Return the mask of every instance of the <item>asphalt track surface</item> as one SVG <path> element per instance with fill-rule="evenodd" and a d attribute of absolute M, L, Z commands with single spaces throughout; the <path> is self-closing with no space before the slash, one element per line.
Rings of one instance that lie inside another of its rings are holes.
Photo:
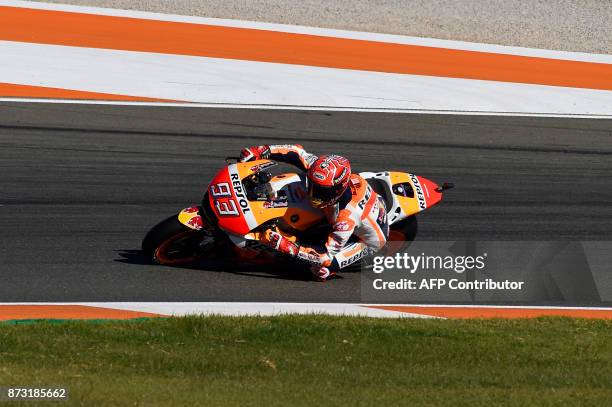
<path fill-rule="evenodd" d="M 350 158 L 356 170 L 398 169 L 419 174 L 438 182 L 451 181 L 457 185 L 439 206 L 432 208 L 419 217 L 419 240 L 612 240 L 612 120 L 305 111 L 22 103 L 0 103 L 0 301 L 251 301 L 360 302 L 360 274 L 348 272 L 340 279 L 320 284 L 292 274 L 218 267 L 183 269 L 145 265 L 138 251 L 143 234 L 156 222 L 199 200 L 211 177 L 224 163 L 224 157 L 237 155 L 243 145 L 298 142 L 314 153 L 342 153 Z"/>

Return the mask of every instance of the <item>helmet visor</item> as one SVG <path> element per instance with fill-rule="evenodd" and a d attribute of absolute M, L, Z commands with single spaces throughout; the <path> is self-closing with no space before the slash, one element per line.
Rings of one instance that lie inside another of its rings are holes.
<path fill-rule="evenodd" d="M 339 198 L 343 191 L 346 187 L 346 185 L 324 186 L 308 181 L 308 194 L 310 198 L 310 201 L 313 206 L 318 208 L 326 206 L 332 204 Z"/>

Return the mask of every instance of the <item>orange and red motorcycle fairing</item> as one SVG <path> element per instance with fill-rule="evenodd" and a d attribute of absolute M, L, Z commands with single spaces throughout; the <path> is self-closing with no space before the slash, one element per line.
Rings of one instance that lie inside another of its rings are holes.
<path fill-rule="evenodd" d="M 206 199 L 216 218 L 218 227 L 230 234 L 236 236 L 245 237 L 262 225 L 272 220 L 282 220 L 295 229 L 303 231 L 323 220 L 323 213 L 308 204 L 307 196 L 303 186 L 303 178 L 294 173 L 281 174 L 269 179 L 266 191 L 268 196 L 264 199 L 249 199 L 248 193 L 243 183 L 246 179 L 276 164 L 269 160 L 259 160 L 250 162 L 231 164 L 219 172 L 211 182 Z"/>
<path fill-rule="evenodd" d="M 182 210 L 173 220 L 172 228 L 167 228 L 165 235 L 187 231 L 202 235 L 201 248 L 218 248 L 220 243 L 228 245 L 231 250 L 241 261 L 256 262 L 267 261 L 278 256 L 277 252 L 259 242 L 260 235 L 266 228 L 275 227 L 287 237 L 293 240 L 299 235 L 301 239 L 312 235 L 313 231 L 322 230 L 326 233 L 328 225 L 322 212 L 310 205 L 305 188 L 305 175 L 293 173 L 283 173 L 273 176 L 269 171 L 276 163 L 270 160 L 258 160 L 249 162 L 229 164 L 220 170 L 212 180 L 204 196 L 202 206 L 193 206 Z M 439 203 L 444 190 L 450 188 L 452 184 L 445 184 L 441 187 L 426 178 L 405 172 L 387 171 L 378 173 L 366 172 L 359 173 L 385 201 L 390 229 L 389 240 L 404 241 L 414 237 L 403 229 L 408 223 L 416 227 L 414 215 Z M 149 252 L 158 239 L 165 243 L 171 236 L 150 236 L 155 228 L 145 238 Z M 159 253 L 157 257 L 152 254 L 152 260 L 161 263 Z M 198 248 L 189 247 L 189 255 Z M 171 223 L 170 218 L 163 222 Z M 155 227 L 160 229 L 161 222 Z"/>

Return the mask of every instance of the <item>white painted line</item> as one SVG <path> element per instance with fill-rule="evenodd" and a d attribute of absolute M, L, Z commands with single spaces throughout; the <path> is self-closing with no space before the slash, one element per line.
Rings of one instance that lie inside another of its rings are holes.
<path fill-rule="evenodd" d="M 490 305 L 468 304 L 464 305 L 460 304 L 360 304 L 363 306 L 386 306 L 407 307 L 440 308 L 490 308 L 513 309 L 531 309 L 554 310 L 599 310 L 608 311 L 612 310 L 612 307 L 595 307 L 573 306 L 554 306 L 532 305 Z"/>
<path fill-rule="evenodd" d="M 60 306 L 82 306 L 151 313 L 166 316 L 211 315 L 236 316 L 272 316 L 292 314 L 306 315 L 319 314 L 342 316 L 353 316 L 385 318 L 441 318 L 434 316 L 412 312 L 412 313 L 374 308 L 369 307 L 391 306 L 396 307 L 431 308 L 510 309 L 565 310 L 611 311 L 612 307 L 583 307 L 561 306 L 497 305 L 419 304 L 360 304 L 338 303 L 287 303 L 265 302 L 37 302 L 24 302 L 22 303 L 0 303 L 0 305 L 17 306 L 43 306 L 47 305 Z"/>
<path fill-rule="evenodd" d="M 3 59 L 0 65 L 0 81 L 7 83 L 145 97 L 194 103 L 253 105 L 330 107 L 358 109 L 387 109 L 421 111 L 505 112 L 605 116 L 612 115 L 612 91 L 479 80 L 377 72 L 215 58 L 50 45 L 5 41 L 0 41 L 0 53 Z"/>
<path fill-rule="evenodd" d="M 128 303 L 110 305 L 106 303 L 91 303 L 87 305 L 127 310 L 149 312 L 175 316 L 196 315 L 265 316 L 291 314 L 318 314 L 352 316 L 385 317 L 418 318 L 431 318 L 425 315 L 367 308 L 354 304 L 314 303 L 258 303 L 206 302 L 202 303 L 196 302 L 186 303 L 161 303 L 157 304 L 143 303 L 136 304 Z"/>
<path fill-rule="evenodd" d="M 605 118 L 612 117 L 612 91 L 418 75 L 399 74 L 227 59 L 39 44 L 5 41 L 0 41 L 0 55 L 4 56 L 0 68 L 0 80 L 6 83 L 154 98 L 209 105 L 270 107 L 280 109 L 330 109 L 334 108 L 369 111 L 373 110 L 422 113 L 478 114 Z"/>
<path fill-rule="evenodd" d="M 566 114 L 541 113 L 533 112 L 475 111 L 408 109 L 392 109 L 370 108 L 346 107 L 322 106 L 278 105 L 240 104 L 214 103 L 182 103 L 115 101 L 89 100 L 51 99 L 21 98 L 8 98 L 0 97 L 0 102 L 35 103 L 70 104 L 98 105 L 139 106 L 162 107 L 210 108 L 256 109 L 281 110 L 317 111 L 334 112 L 359 112 L 382 113 L 409 114 L 465 115 L 476 116 L 494 116 L 527 117 L 571 118 L 584 119 L 612 119 L 612 115 Z"/>
<path fill-rule="evenodd" d="M 306 315 L 311 314 L 319 314 L 343 316 L 359 316 L 385 318 L 437 318 L 432 316 L 362 307 L 358 304 L 337 303 L 303 303 L 219 302 L 86 302 L 42 303 L 0 303 L 0 305 L 21 306 L 27 305 L 82 306 L 105 308 L 109 309 L 144 312 L 166 316 L 209 315 L 242 316 L 270 316 L 292 314 Z"/>
<path fill-rule="evenodd" d="M 200 24 L 266 30 L 302 34 L 402 44 L 485 52 L 566 60 L 572 60 L 588 62 L 612 63 L 612 55 L 559 51 L 497 45 L 406 36 L 321 28 L 227 19 L 210 18 L 117 9 L 45 3 L 15 0 L 0 0 L 0 5 L 36 9 L 73 12 L 111 16 Z"/>

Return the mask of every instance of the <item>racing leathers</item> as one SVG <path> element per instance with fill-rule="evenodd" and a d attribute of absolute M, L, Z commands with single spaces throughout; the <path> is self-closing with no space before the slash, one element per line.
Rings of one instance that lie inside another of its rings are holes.
<path fill-rule="evenodd" d="M 268 229 L 262 238 L 263 242 L 282 252 L 309 262 L 314 276 L 320 280 L 325 280 L 333 275 L 339 270 L 382 248 L 386 243 L 389 230 L 385 205 L 383 200 L 362 177 L 351 173 L 349 185 L 337 201 L 321 209 L 331 226 L 331 230 L 325 241 L 319 247 L 295 244 L 275 230 Z M 301 145 L 272 145 L 245 148 L 241 154 L 241 161 L 266 158 L 295 165 L 305 172 L 319 158 L 305 151 Z"/>

